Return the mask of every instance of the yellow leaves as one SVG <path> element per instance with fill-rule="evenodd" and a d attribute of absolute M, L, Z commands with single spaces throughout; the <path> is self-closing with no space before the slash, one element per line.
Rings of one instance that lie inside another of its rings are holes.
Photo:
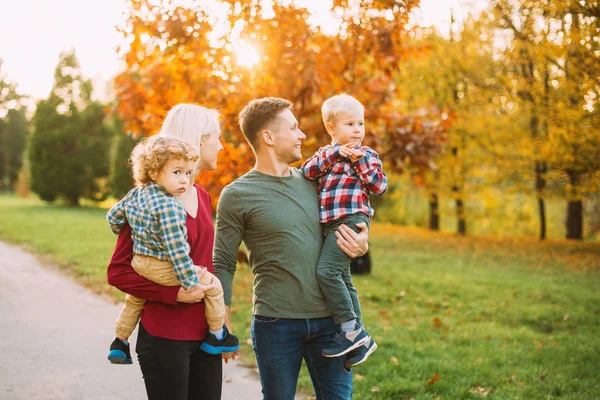
<path fill-rule="evenodd" d="M 393 364 L 397 365 L 399 363 L 398 359 L 394 356 L 390 356 L 390 362 Z"/>

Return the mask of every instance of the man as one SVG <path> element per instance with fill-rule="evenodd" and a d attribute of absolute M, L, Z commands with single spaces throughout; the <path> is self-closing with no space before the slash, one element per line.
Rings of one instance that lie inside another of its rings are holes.
<path fill-rule="evenodd" d="M 288 165 L 302 159 L 301 146 L 306 137 L 300 129 L 287 100 L 276 98 L 264 98 L 250 102 L 239 114 L 240 126 L 257 159 L 252 170 L 224 188 L 218 204 L 214 256 L 215 274 L 221 281 L 227 306 L 231 306 L 232 282 L 236 267 L 236 254 L 243 239 L 248 250 L 250 267 L 254 276 L 254 302 L 251 333 L 260 375 L 264 399 L 286 400 L 294 398 L 301 364 L 304 358 L 310 373 L 317 399 L 350 399 L 352 394 L 352 375 L 344 366 L 345 357 L 327 358 L 322 356 L 321 351 L 328 346 L 340 327 L 334 323 L 316 279 L 316 269 L 322 243 L 317 192 L 315 183 L 304 178 L 302 172 Z M 348 226 L 342 226 L 337 234 L 339 247 L 352 258 L 366 253 L 368 232 L 363 223 L 358 234 Z"/>

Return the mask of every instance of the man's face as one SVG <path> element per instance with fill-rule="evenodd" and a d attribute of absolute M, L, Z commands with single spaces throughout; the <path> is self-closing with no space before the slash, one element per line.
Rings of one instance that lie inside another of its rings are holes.
<path fill-rule="evenodd" d="M 306 135 L 299 129 L 298 122 L 292 112 L 288 108 L 278 115 L 278 121 L 275 122 L 273 130 L 273 138 L 275 153 L 277 154 L 279 161 L 289 164 L 299 160 L 302 158 L 301 148 L 302 142 L 306 139 Z"/>

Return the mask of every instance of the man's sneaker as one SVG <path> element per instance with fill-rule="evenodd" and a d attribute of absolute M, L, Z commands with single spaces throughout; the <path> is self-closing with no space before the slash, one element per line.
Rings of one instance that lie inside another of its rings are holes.
<path fill-rule="evenodd" d="M 121 339 L 115 338 L 110 347 L 108 358 L 109 361 L 114 364 L 132 364 L 132 360 L 131 358 L 129 344 L 124 343 Z"/>
<path fill-rule="evenodd" d="M 326 357 L 339 357 L 357 348 L 362 345 L 368 340 L 368 336 L 364 329 L 358 324 L 356 324 L 356 330 L 351 332 L 342 331 L 333 336 L 332 342 L 332 346 L 323 350 L 322 355 Z"/>
<path fill-rule="evenodd" d="M 236 352 L 239 348 L 239 341 L 237 337 L 229 333 L 226 327 L 227 326 L 223 326 L 224 334 L 223 338 L 219 340 L 215 335 L 209 332 L 206 338 L 202 344 L 201 343 L 200 349 L 210 354 L 220 354 L 226 352 Z"/>
<path fill-rule="evenodd" d="M 345 367 L 350 368 L 362 363 L 369 357 L 369 355 L 375 351 L 377 347 L 377 345 L 373 339 L 368 336 L 367 342 L 349 354 L 348 358 L 345 362 Z"/>

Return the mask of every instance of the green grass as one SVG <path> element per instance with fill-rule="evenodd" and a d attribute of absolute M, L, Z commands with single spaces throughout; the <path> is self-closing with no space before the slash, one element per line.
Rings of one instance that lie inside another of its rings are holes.
<path fill-rule="evenodd" d="M 366 363 L 355 368 L 355 399 L 558 399 L 600 399 L 600 289 L 600 244 L 557 241 L 541 243 L 532 239 L 464 238 L 449 234 L 434 234 L 420 229 L 373 224 L 371 242 L 374 270 L 370 276 L 356 276 L 354 280 L 360 294 L 366 327 L 380 346 Z M 36 200 L 0 195 L 0 239 L 25 244 L 36 253 L 49 254 L 80 281 L 97 291 L 119 297 L 105 283 L 105 268 L 116 240 L 104 222 L 105 210 L 91 208 L 75 209 L 46 206 Z M 251 304 L 252 278 L 247 266 L 240 266 L 235 281 L 233 318 L 234 330 L 241 338 L 245 360 L 253 362 L 248 329 Z M 300 388 L 309 394 L 310 382 L 305 370 L 301 377 Z"/>

